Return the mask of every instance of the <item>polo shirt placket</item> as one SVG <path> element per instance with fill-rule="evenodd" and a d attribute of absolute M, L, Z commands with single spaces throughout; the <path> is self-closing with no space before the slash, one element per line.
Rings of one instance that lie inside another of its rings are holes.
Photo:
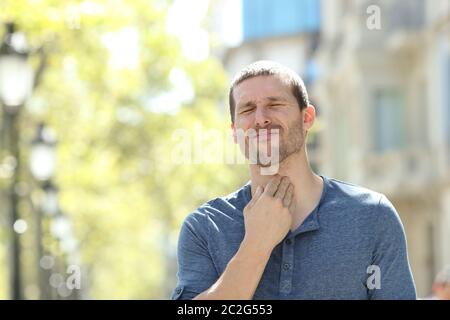
<path fill-rule="evenodd" d="M 300 266 L 294 264 L 295 258 L 295 252 L 296 238 L 300 238 L 302 234 L 312 231 L 318 230 L 319 228 L 318 217 L 317 219 L 318 210 L 320 206 L 317 206 L 314 210 L 297 229 L 293 232 L 290 231 L 283 242 L 282 249 L 281 270 L 280 275 L 280 279 L 279 292 L 281 296 L 287 296 L 291 294 L 294 271 L 294 267 L 298 269 Z"/>

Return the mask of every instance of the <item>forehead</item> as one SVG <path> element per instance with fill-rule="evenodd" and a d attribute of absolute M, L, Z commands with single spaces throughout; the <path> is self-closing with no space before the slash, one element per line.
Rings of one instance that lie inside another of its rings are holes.
<path fill-rule="evenodd" d="M 242 82 L 234 87 L 233 92 L 234 98 L 237 105 L 250 101 L 263 100 L 269 97 L 275 97 L 273 96 L 281 97 L 287 100 L 295 99 L 289 86 L 286 82 L 284 82 L 276 76 L 258 76 L 248 79 L 247 79 Z"/>

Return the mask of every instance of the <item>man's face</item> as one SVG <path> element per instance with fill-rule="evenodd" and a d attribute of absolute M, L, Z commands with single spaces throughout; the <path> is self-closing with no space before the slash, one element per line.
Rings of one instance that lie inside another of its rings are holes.
<path fill-rule="evenodd" d="M 305 142 L 306 131 L 312 123 L 308 123 L 304 124 L 304 120 L 303 112 L 301 112 L 297 101 L 288 85 L 284 83 L 276 76 L 259 76 L 245 80 L 234 88 L 233 93 L 235 104 L 235 121 L 232 127 L 236 139 L 237 131 L 245 132 L 245 139 L 238 139 L 244 141 L 238 141 L 242 150 L 247 158 L 249 157 L 248 150 L 254 150 L 261 151 L 261 148 L 267 148 L 269 157 L 272 157 L 270 150 L 274 152 L 278 152 L 278 162 L 280 163 L 289 156 L 301 150 Z M 267 166 L 267 163 L 261 163 L 258 156 L 257 164 L 261 166 Z"/>
<path fill-rule="evenodd" d="M 450 283 L 441 283 L 437 284 L 434 284 L 433 287 L 433 291 L 437 298 L 441 300 L 450 300 Z"/>

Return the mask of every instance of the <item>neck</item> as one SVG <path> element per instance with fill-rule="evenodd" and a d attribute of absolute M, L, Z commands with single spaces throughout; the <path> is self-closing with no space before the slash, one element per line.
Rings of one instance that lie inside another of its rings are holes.
<path fill-rule="evenodd" d="M 278 173 L 281 176 L 286 176 L 290 178 L 290 180 L 294 187 L 294 204 L 292 213 L 294 217 L 293 225 L 297 225 L 312 211 L 319 201 L 323 190 L 323 182 L 322 178 L 313 172 L 308 161 L 306 150 L 304 148 L 297 153 L 291 155 L 280 163 Z M 266 175 L 261 175 L 261 167 L 257 165 L 250 165 L 251 186 L 252 196 L 258 186 L 265 187 L 269 181 L 274 176 Z"/>

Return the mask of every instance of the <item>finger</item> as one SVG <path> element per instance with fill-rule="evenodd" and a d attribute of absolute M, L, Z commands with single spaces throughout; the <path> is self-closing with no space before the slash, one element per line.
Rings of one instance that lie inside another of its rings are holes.
<path fill-rule="evenodd" d="M 259 199 L 262 194 L 264 190 L 263 187 L 259 186 L 257 186 L 256 190 L 251 199 L 248 205 L 251 206 Z"/>
<path fill-rule="evenodd" d="M 256 190 L 254 196 L 253 194 L 252 201 L 253 199 L 255 203 L 258 199 L 259 199 L 262 194 L 264 190 L 265 189 L 261 186 L 258 186 Z"/>
<path fill-rule="evenodd" d="M 281 178 L 278 174 L 271 179 L 265 188 L 265 192 L 264 193 L 269 196 L 271 196 L 273 197 L 278 188 L 279 184 L 280 184 Z"/>
<path fill-rule="evenodd" d="M 289 185 L 286 191 L 285 195 L 283 199 L 283 206 L 289 208 L 292 202 L 293 196 L 293 192 L 294 188 L 292 184 L 289 184 Z"/>
<path fill-rule="evenodd" d="M 288 188 L 290 184 L 290 181 L 288 177 L 282 177 L 280 184 L 274 196 L 277 198 L 283 199 Z"/>

